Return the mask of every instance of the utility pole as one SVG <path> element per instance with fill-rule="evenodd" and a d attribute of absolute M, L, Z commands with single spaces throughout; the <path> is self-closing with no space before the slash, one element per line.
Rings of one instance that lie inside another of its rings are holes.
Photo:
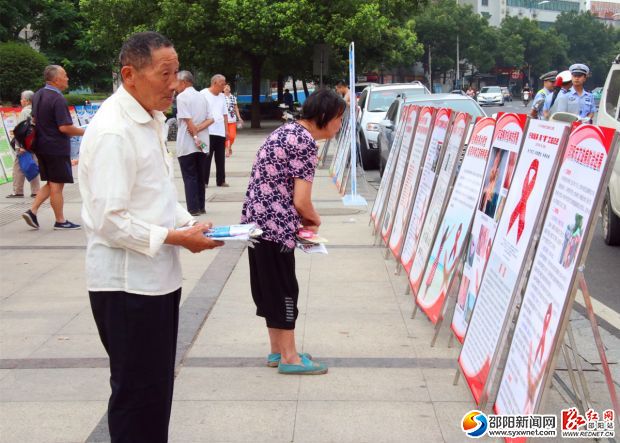
<path fill-rule="evenodd" d="M 457 30 L 456 56 L 456 74 L 455 89 L 460 89 L 459 83 L 460 73 L 460 36 Z M 459 0 L 456 0 L 457 7 L 457 11 L 458 11 L 459 5 Z"/>
<path fill-rule="evenodd" d="M 431 46 L 429 43 L 428 50 L 428 55 L 429 75 L 429 80 L 430 90 L 432 94 L 433 92 L 433 85 L 432 74 L 431 55 Z"/>

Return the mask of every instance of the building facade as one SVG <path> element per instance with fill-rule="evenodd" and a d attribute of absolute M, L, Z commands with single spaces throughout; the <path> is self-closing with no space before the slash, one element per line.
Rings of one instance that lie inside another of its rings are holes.
<path fill-rule="evenodd" d="M 615 0 L 612 2 L 596 2 L 592 0 L 458 0 L 461 5 L 471 5 L 476 13 L 480 14 L 488 18 L 490 25 L 498 27 L 506 16 L 514 16 L 538 21 L 543 26 L 547 26 L 555 22 L 558 15 L 564 12 L 576 11 L 577 12 L 584 12 L 590 10 L 592 6 L 591 3 L 613 3 L 620 2 L 620 0 Z"/>

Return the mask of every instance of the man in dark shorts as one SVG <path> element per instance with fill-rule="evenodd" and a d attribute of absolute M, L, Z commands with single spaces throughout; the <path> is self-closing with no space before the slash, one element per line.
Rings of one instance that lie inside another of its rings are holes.
<path fill-rule="evenodd" d="M 55 217 L 54 230 L 73 230 L 80 229 L 80 225 L 75 224 L 65 219 L 63 211 L 63 189 L 65 183 L 73 183 L 70 153 L 70 137 L 84 135 L 84 129 L 74 126 L 68 107 L 67 102 L 62 93 L 68 86 L 68 77 L 64 69 L 57 65 L 48 65 L 44 71 L 45 86 L 37 91 L 34 96 L 32 114 L 35 125 L 36 144 L 35 149 L 39 164 L 41 180 L 48 182 L 39 190 L 30 210 L 21 215 L 27 224 L 35 229 L 39 229 L 37 214 L 39 207 L 49 198 Z"/>

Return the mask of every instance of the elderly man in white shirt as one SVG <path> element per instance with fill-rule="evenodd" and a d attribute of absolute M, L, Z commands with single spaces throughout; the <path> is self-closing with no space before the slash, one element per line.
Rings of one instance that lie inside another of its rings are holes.
<path fill-rule="evenodd" d="M 205 181 L 204 176 L 206 165 L 207 156 L 209 152 L 209 133 L 208 128 L 213 122 L 209 104 L 205 96 L 196 90 L 193 86 L 193 75 L 188 71 L 180 71 L 177 75 L 178 83 L 177 90 L 177 117 L 178 125 L 176 151 L 183 179 L 187 208 L 192 216 L 197 216 L 205 213 Z"/>
<path fill-rule="evenodd" d="M 86 276 L 92 310 L 99 334 L 110 360 L 112 394 L 108 406 L 108 422 L 112 442 L 166 442 L 172 401 L 176 347 L 182 279 L 178 246 L 197 252 L 223 245 L 203 236 L 209 225 L 197 223 L 177 201 L 176 189 L 172 179 L 173 164 L 163 136 L 164 110 L 170 107 L 177 82 L 178 57 L 169 40 L 155 32 L 133 34 L 123 45 L 120 56 L 123 85 L 102 106 L 90 124 L 82 141 L 79 171 L 79 185 L 83 202 L 82 217 L 87 237 Z"/>
<path fill-rule="evenodd" d="M 224 76 L 220 74 L 216 74 L 211 79 L 210 87 L 200 91 L 208 100 L 214 120 L 213 125 L 209 128 L 210 142 L 210 152 L 207 158 L 205 173 L 205 185 L 209 184 L 210 171 L 212 158 L 215 156 L 216 170 L 216 183 L 218 187 L 228 187 L 229 185 L 225 180 L 225 145 L 228 138 L 228 124 L 226 99 L 223 91 L 226 85 L 226 80 Z"/>

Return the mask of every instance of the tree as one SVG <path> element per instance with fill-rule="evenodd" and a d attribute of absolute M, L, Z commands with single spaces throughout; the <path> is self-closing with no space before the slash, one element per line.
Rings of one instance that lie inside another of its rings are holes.
<path fill-rule="evenodd" d="M 600 22 L 590 13 L 567 12 L 560 15 L 553 26 L 554 30 L 567 41 L 567 51 L 569 63 L 584 63 L 589 66 L 593 83 L 601 86 L 604 82 L 614 57 L 620 52 L 620 32 Z"/>
<path fill-rule="evenodd" d="M 27 26 L 35 16 L 41 12 L 41 2 L 38 0 L 18 1 L 12 0 L 0 0 L 0 42 L 5 41 L 13 41 L 17 40 L 21 30 L 27 27 Z"/>
<path fill-rule="evenodd" d="M 34 90 L 38 89 L 43 83 L 43 73 L 45 66 L 49 63 L 45 56 L 41 54 L 26 44 L 15 42 L 9 42 L 5 43 L 0 43 L 0 65 L 2 68 L 0 71 L 0 100 L 7 100 L 15 103 L 19 102 L 20 94 L 23 90 L 29 89 Z"/>

